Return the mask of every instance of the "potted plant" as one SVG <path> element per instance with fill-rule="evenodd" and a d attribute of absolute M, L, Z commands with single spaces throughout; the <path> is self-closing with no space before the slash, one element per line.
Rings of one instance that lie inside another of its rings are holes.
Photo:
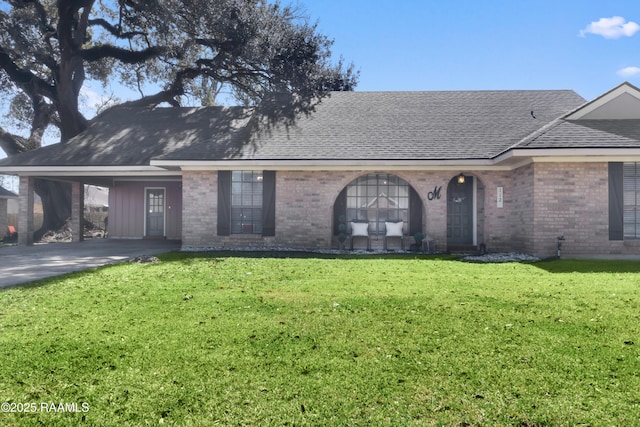
<path fill-rule="evenodd" d="M 340 243 L 340 250 L 344 250 L 344 242 L 346 241 L 347 237 L 346 231 L 347 233 L 346 216 L 344 215 L 340 215 L 338 221 L 339 219 L 338 232 L 339 230 L 338 239 Z"/>
<path fill-rule="evenodd" d="M 415 242 L 415 246 L 414 244 L 415 250 L 415 251 L 420 252 L 422 251 L 422 243 L 424 239 L 424 234 L 421 232 L 417 232 L 413 235 Z"/>

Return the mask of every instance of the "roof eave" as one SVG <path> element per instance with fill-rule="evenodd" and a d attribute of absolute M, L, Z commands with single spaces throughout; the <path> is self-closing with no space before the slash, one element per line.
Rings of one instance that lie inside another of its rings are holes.
<path fill-rule="evenodd" d="M 537 162 L 599 162 L 632 161 L 640 161 L 640 148 L 628 147 L 610 148 L 612 147 L 598 147 L 594 148 L 516 148 L 503 153 L 493 159 L 494 165 L 509 165 L 513 168 L 524 163 Z"/>
<path fill-rule="evenodd" d="M 39 166 L 0 166 L 0 173 L 9 175 L 26 176 L 102 176 L 106 175 L 121 176 L 127 176 L 138 175 L 143 176 L 147 175 L 151 176 L 164 175 L 176 175 L 180 172 L 171 171 L 161 167 L 140 165 L 134 166 L 55 166 L 41 165 Z"/>
<path fill-rule="evenodd" d="M 273 160 L 265 159 L 263 160 L 152 160 L 151 165 L 168 168 L 179 168 L 183 170 L 223 170 L 246 169 L 293 170 L 378 170 L 382 168 L 389 170 L 408 170 L 417 168 L 431 170 L 446 170 L 463 168 L 490 169 L 496 168 L 491 159 L 440 159 L 430 160 L 424 159 L 402 160 L 377 159 L 373 160 L 343 159 L 325 159 L 287 160 L 279 159 Z"/>

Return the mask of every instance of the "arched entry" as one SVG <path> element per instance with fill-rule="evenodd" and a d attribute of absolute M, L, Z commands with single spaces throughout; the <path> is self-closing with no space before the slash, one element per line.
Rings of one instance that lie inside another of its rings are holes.
<path fill-rule="evenodd" d="M 423 209 L 422 202 L 418 194 L 408 182 L 392 174 L 380 173 L 375 173 L 362 176 L 354 180 L 345 187 L 338 196 L 334 204 L 334 235 L 338 235 L 339 216 L 344 215 L 350 221 L 369 221 L 369 235 L 376 236 L 384 236 L 386 231 L 385 221 L 403 221 L 405 233 L 411 235 L 422 230 L 422 213 Z"/>
<path fill-rule="evenodd" d="M 455 177 L 449 182 L 447 192 L 447 245 L 449 249 L 469 249 L 476 245 L 475 210 L 475 190 L 476 181 L 473 176 L 461 174 Z"/>

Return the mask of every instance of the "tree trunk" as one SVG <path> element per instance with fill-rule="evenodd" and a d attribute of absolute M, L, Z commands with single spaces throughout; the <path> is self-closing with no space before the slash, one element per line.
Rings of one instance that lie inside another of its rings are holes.
<path fill-rule="evenodd" d="M 45 233 L 50 230 L 58 230 L 68 221 L 71 216 L 71 185 L 67 183 L 42 179 L 36 179 L 35 184 L 35 192 L 41 197 L 43 208 L 43 223 L 40 229 L 35 231 L 33 237 L 34 241 L 40 241 Z"/>

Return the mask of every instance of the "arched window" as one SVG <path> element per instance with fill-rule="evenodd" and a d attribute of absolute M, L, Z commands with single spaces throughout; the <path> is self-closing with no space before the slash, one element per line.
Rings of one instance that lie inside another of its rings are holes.
<path fill-rule="evenodd" d="M 422 204 L 418 195 L 408 183 L 395 175 L 379 173 L 361 176 L 350 183 L 339 195 L 334 206 L 334 223 L 337 224 L 340 215 L 346 215 L 347 222 L 355 220 L 365 220 L 369 222 L 369 235 L 384 235 L 386 231 L 385 226 L 385 221 L 401 221 L 405 223 L 404 229 L 409 235 L 422 230 Z M 334 232 L 338 232 L 336 227 Z"/>

